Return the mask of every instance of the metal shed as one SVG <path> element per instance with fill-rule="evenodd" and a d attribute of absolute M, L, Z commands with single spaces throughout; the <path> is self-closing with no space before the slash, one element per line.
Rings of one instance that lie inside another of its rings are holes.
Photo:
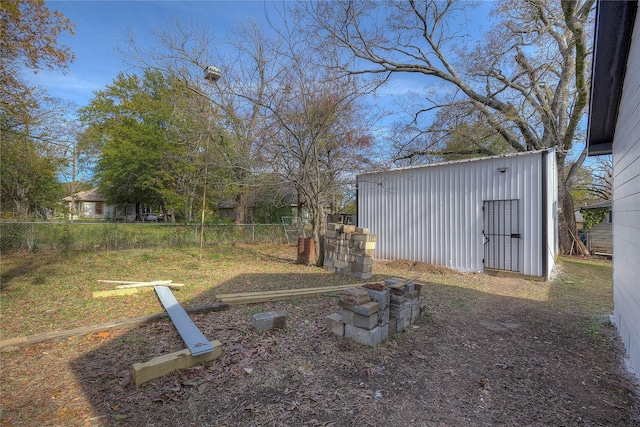
<path fill-rule="evenodd" d="M 542 150 L 510 155 L 440 163 L 361 174 L 357 177 L 358 225 L 377 235 L 375 258 L 385 260 L 405 259 L 445 266 L 464 272 L 472 272 L 490 270 L 515 272 L 527 276 L 546 277 L 550 275 L 557 252 L 557 180 L 554 150 Z"/>

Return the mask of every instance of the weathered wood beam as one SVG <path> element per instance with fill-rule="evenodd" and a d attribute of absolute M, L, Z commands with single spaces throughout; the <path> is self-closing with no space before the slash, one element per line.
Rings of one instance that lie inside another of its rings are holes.
<path fill-rule="evenodd" d="M 340 293 L 346 289 L 352 288 L 359 285 L 343 285 L 337 286 L 318 288 L 311 288 L 292 290 L 286 290 L 266 292 L 259 292 L 236 294 L 220 294 L 216 295 L 216 300 L 232 304 L 247 304 L 271 301 L 279 301 L 300 298 L 313 297 L 327 293 Z"/>
<path fill-rule="evenodd" d="M 299 292 L 299 293 L 321 291 L 342 290 L 351 288 L 361 286 L 360 284 L 349 284 L 347 285 L 340 285 L 324 287 L 306 288 L 292 289 L 288 289 L 265 291 L 259 291 L 238 293 L 222 294 L 217 294 L 216 297 L 238 297 L 253 296 L 263 294 L 275 295 L 280 294 L 289 294 Z"/>
<path fill-rule="evenodd" d="M 188 368 L 194 365 L 219 358 L 222 353 L 222 343 L 217 340 L 209 342 L 214 350 L 196 356 L 192 355 L 190 350 L 186 349 L 157 357 L 146 362 L 133 364 L 133 375 L 136 386 L 153 379 L 163 376 L 180 369 Z"/>
<path fill-rule="evenodd" d="M 39 343 L 64 340 L 73 337 L 81 336 L 118 329 L 130 329 L 154 322 L 163 318 L 168 317 L 168 313 L 162 312 L 157 314 L 109 322 L 67 330 L 16 338 L 0 341 L 0 350 L 12 347 L 23 347 Z M 198 314 L 202 313 L 223 311 L 229 309 L 229 304 L 221 302 L 184 309 L 190 314 Z"/>
<path fill-rule="evenodd" d="M 100 291 L 96 291 L 92 293 L 93 298 L 102 298 L 114 296 L 118 296 L 129 295 L 134 294 L 139 292 L 152 291 L 154 287 L 139 287 L 137 288 L 123 289 L 119 289 Z"/>
<path fill-rule="evenodd" d="M 135 283 L 116 286 L 115 289 L 126 289 L 135 288 L 148 287 L 152 287 L 160 285 L 165 286 L 172 288 L 178 288 L 178 289 L 184 286 L 184 284 L 174 283 L 161 283 L 145 282 L 141 282 L 139 283 Z"/>

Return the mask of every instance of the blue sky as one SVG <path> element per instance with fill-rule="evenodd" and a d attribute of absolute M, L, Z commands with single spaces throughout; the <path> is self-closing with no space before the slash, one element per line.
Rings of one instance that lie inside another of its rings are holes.
<path fill-rule="evenodd" d="M 45 88 L 51 96 L 76 103 L 80 107 L 88 104 L 94 92 L 103 89 L 114 81 L 119 71 L 128 71 L 116 54 L 115 48 L 125 37 L 129 26 L 136 33 L 136 41 L 144 43 L 144 37 L 150 37 L 151 30 L 179 20 L 196 24 L 205 24 L 210 27 L 214 35 L 222 39 L 235 27 L 249 19 L 266 23 L 265 9 L 273 8 L 274 2 L 279 9 L 286 0 L 212 0 L 190 1 L 168 0 L 162 1 L 140 0 L 73 0 L 69 1 L 46 0 L 46 6 L 50 9 L 59 11 L 72 21 L 75 26 L 75 35 L 64 34 L 59 39 L 59 44 L 69 46 L 77 57 L 66 74 L 58 70 L 49 71 L 41 70 L 36 75 L 27 69 L 24 76 L 32 85 Z M 379 90 L 375 102 L 393 109 L 396 102 L 409 92 L 418 91 L 430 83 L 420 76 L 397 75 Z M 494 3 L 488 0 L 481 3 L 481 7 L 473 10 L 471 17 L 477 28 L 466 28 L 471 33 L 477 33 L 481 28 L 489 26 L 488 13 Z"/>
<path fill-rule="evenodd" d="M 57 10 L 71 20 L 75 26 L 75 35 L 66 34 L 59 38 L 59 44 L 69 46 L 76 56 L 76 60 L 70 65 L 70 70 L 65 74 L 58 70 L 50 71 L 40 71 L 35 75 L 30 71 L 26 71 L 24 76 L 31 84 L 45 88 L 51 96 L 76 103 L 80 106 L 86 105 L 92 97 L 94 91 L 103 89 L 114 80 L 118 72 L 127 70 L 116 56 L 115 48 L 126 35 L 127 28 L 131 27 L 139 38 L 148 36 L 150 30 L 179 19 L 196 23 L 205 23 L 210 26 L 217 37 L 223 38 L 231 28 L 252 17 L 257 20 L 264 20 L 264 10 L 265 4 L 262 0 L 250 1 L 227 1 L 219 0 L 197 1 L 104 1 L 78 0 L 76 1 L 46 1 L 46 6 L 51 10 Z"/>
<path fill-rule="evenodd" d="M 216 37 L 224 38 L 231 29 L 249 19 L 265 22 L 265 8 L 273 8 L 274 1 L 278 9 L 289 0 L 212 0 L 190 1 L 167 0 L 163 1 L 131 0 L 75 0 L 69 1 L 47 0 L 45 4 L 50 9 L 59 11 L 72 21 L 75 26 L 75 35 L 65 34 L 59 38 L 59 44 L 69 46 L 77 57 L 66 74 L 58 70 L 48 71 L 41 70 L 35 75 L 30 71 L 26 71 L 24 77 L 33 85 L 45 88 L 51 96 L 76 103 L 79 107 L 88 104 L 95 91 L 103 89 L 114 80 L 118 72 L 127 70 L 116 56 L 115 48 L 126 35 L 128 26 L 134 30 L 137 43 L 149 36 L 151 29 L 160 27 L 177 19 L 209 26 Z M 386 102 L 395 95 L 403 95 L 410 91 L 415 91 L 426 84 L 421 76 L 394 76 L 379 92 L 378 102 Z M 486 14 L 492 5 L 492 1 L 485 1 L 481 8 L 474 11 L 479 26 L 487 23 Z M 472 32 L 478 31 L 473 27 Z"/>

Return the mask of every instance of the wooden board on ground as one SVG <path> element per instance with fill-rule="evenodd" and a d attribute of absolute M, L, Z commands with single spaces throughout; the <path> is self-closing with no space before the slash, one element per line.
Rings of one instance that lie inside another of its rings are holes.
<path fill-rule="evenodd" d="M 119 296 L 135 294 L 135 293 L 149 291 L 154 289 L 151 287 L 138 287 L 140 288 L 121 289 L 117 289 L 101 291 L 96 291 L 92 293 L 93 298 L 102 298 L 114 296 Z"/>
<path fill-rule="evenodd" d="M 126 289 L 135 288 L 152 287 L 160 285 L 178 289 L 184 286 L 184 284 L 172 283 L 158 283 L 154 284 L 153 282 L 149 282 L 147 283 L 135 283 L 116 286 L 116 289 Z"/>
<path fill-rule="evenodd" d="M 168 313 L 164 312 L 135 318 L 126 319 L 66 330 L 16 338 L 0 341 L 0 350 L 12 347 L 23 347 L 34 344 L 67 339 L 74 337 L 87 335 L 117 329 L 123 329 L 136 327 L 151 323 L 163 318 L 168 317 Z M 222 311 L 229 309 L 229 304 L 221 302 L 185 309 L 188 313 L 193 314 Z"/>
<path fill-rule="evenodd" d="M 133 375 L 136 386 L 153 379 L 163 376 L 180 369 L 188 368 L 196 364 L 212 360 L 219 358 L 222 353 L 222 342 L 215 340 L 209 343 L 214 350 L 196 356 L 192 355 L 190 349 L 185 349 L 180 351 L 157 357 L 149 361 L 141 363 L 137 363 L 133 365 Z"/>
<path fill-rule="evenodd" d="M 277 301 L 316 296 L 329 293 L 340 293 L 346 289 L 362 286 L 358 284 L 352 284 L 350 285 L 342 285 L 326 287 L 283 290 L 253 292 L 230 294 L 216 294 L 216 300 L 232 304 L 247 304 L 271 301 Z"/>

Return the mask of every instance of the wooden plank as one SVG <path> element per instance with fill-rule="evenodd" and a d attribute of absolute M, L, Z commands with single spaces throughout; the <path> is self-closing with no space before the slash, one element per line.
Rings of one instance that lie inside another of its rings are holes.
<path fill-rule="evenodd" d="M 267 291 L 260 291 L 239 293 L 221 294 L 216 295 L 216 297 L 234 298 L 238 297 L 253 296 L 263 294 L 273 295 L 282 294 L 289 294 L 297 292 L 306 292 L 342 290 L 360 286 L 362 286 L 358 284 L 351 284 L 347 285 L 340 285 L 325 287 L 308 288 L 290 289 Z"/>
<path fill-rule="evenodd" d="M 116 286 L 115 289 L 129 289 L 134 288 L 151 287 L 155 286 L 160 285 L 166 286 L 172 288 L 178 288 L 178 289 L 184 286 L 184 284 L 172 283 L 166 283 L 170 281 L 165 281 L 165 283 L 158 283 L 155 284 L 142 282 Z"/>
<path fill-rule="evenodd" d="M 168 313 L 178 332 L 189 349 L 193 356 L 213 351 L 213 348 L 208 340 L 195 324 L 173 295 L 170 289 L 165 286 L 155 286 L 154 289 L 165 309 Z"/>
<path fill-rule="evenodd" d="M 21 337 L 0 341 L 0 350 L 10 347 L 23 347 L 34 344 L 46 342 L 57 341 L 85 335 L 119 329 L 129 329 L 151 323 L 163 318 L 168 317 L 168 313 L 164 312 L 151 315 L 109 322 L 67 330 L 47 333 L 24 337 Z M 223 311 L 229 309 L 229 304 L 220 302 L 211 304 L 184 309 L 191 314 L 197 314 L 211 312 Z"/>
<path fill-rule="evenodd" d="M 154 288 L 142 287 L 138 288 L 124 289 L 118 289 L 102 291 L 96 291 L 92 293 L 93 298 L 101 298 L 115 296 L 131 295 L 139 292 L 150 291 Z"/>
<path fill-rule="evenodd" d="M 247 304 L 271 301 L 279 301 L 292 299 L 313 297 L 327 293 L 340 293 L 346 289 L 353 287 L 354 286 L 348 286 L 346 287 L 326 289 L 328 288 L 319 288 L 302 291 L 298 290 L 293 290 L 287 293 L 269 293 L 265 292 L 255 293 L 255 295 L 249 295 L 232 297 L 228 297 L 224 295 L 217 295 L 215 299 L 230 304 Z"/>
<path fill-rule="evenodd" d="M 153 379 L 163 376 L 180 369 L 188 368 L 196 364 L 201 363 L 219 358 L 222 353 L 222 342 L 215 340 L 209 343 L 213 350 L 196 356 L 192 355 L 190 350 L 186 349 L 157 357 L 149 361 L 141 363 L 137 363 L 133 365 L 133 375 L 136 386 Z"/>
<path fill-rule="evenodd" d="M 134 281 L 114 280 L 98 280 L 98 281 L 103 283 L 122 284 L 127 284 L 148 283 L 154 283 L 158 285 L 161 285 L 166 283 L 170 283 L 173 281 L 169 280 L 161 280 L 148 282 L 140 281 Z"/>

